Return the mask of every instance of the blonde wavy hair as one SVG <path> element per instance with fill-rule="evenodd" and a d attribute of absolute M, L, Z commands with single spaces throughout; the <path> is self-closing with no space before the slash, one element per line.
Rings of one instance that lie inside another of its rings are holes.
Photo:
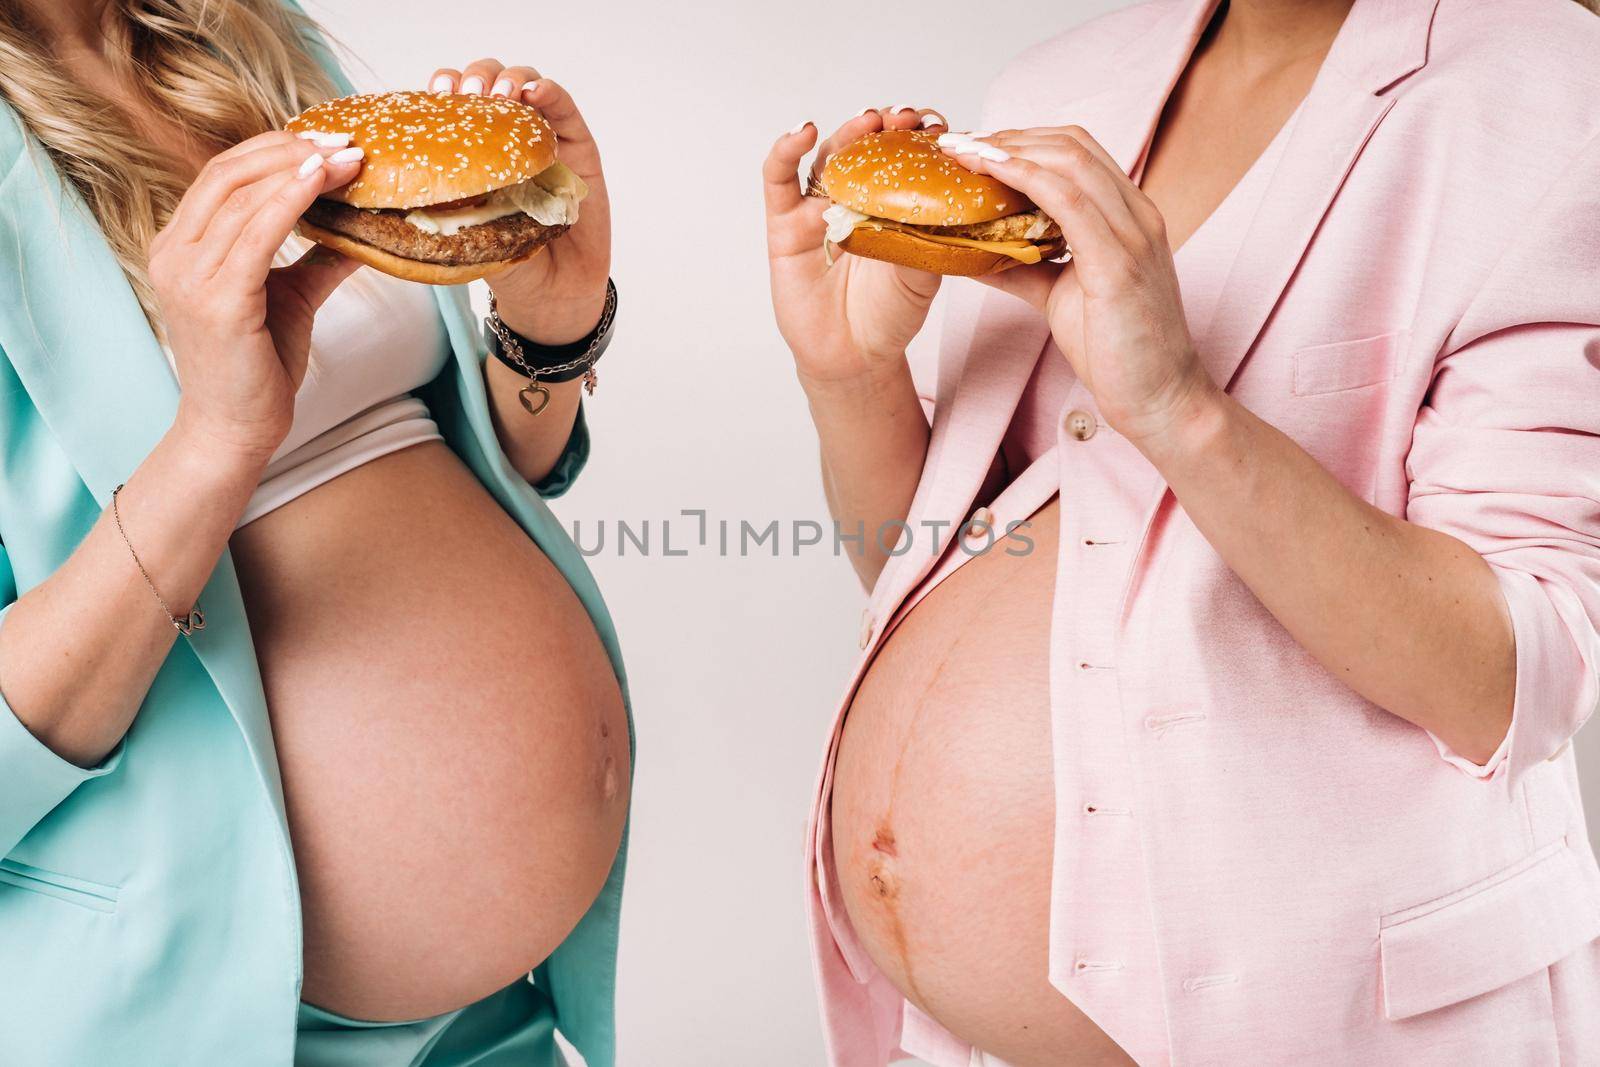
<path fill-rule="evenodd" d="M 289 117 L 334 94 L 334 83 L 307 45 L 315 23 L 278 0 L 106 0 L 102 21 L 108 59 L 125 85 L 137 86 L 151 110 L 214 151 L 282 125 Z M 171 216 L 189 181 L 174 159 L 153 144 L 123 110 L 108 103 L 102 91 L 74 83 L 52 56 L 49 42 L 21 0 L 0 0 L 0 98 L 10 105 L 93 213 L 152 324 L 157 323 L 156 304 L 146 271 L 149 242 Z"/>

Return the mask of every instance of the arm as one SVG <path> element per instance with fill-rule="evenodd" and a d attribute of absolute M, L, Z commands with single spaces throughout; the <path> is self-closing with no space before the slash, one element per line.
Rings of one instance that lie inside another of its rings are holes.
<path fill-rule="evenodd" d="M 930 428 L 905 353 L 924 323 L 940 282 L 937 276 L 843 254 L 830 266 L 824 251 L 826 198 L 804 196 L 797 174 L 798 163 L 817 141 L 817 128 L 806 122 L 777 141 L 764 165 L 769 267 L 774 306 L 779 328 L 792 352 L 818 434 L 825 494 L 833 517 L 845 535 L 864 530 L 864 545 L 851 561 L 862 583 L 870 589 L 885 565 L 894 539 L 879 533 L 908 514 L 926 456 Z M 835 147 L 882 128 L 943 127 L 937 113 L 903 108 L 884 112 L 869 111 L 849 121 L 818 147 L 818 166 Z"/>
<path fill-rule="evenodd" d="M 583 116 L 565 89 L 529 66 L 504 66 L 492 58 L 470 63 L 463 71 L 441 68 L 428 80 L 431 90 L 505 96 L 539 108 L 559 138 L 560 161 L 577 173 L 590 190 L 570 231 L 530 259 L 488 277 L 503 321 L 515 333 L 544 345 L 563 345 L 580 339 L 596 327 L 603 310 L 610 267 L 611 235 L 609 198 L 598 149 Z M 485 370 L 492 420 L 503 451 L 521 477 L 538 486 L 551 476 L 571 448 L 586 447 L 585 429 L 577 423 L 582 395 L 582 380 L 550 385 L 550 403 L 535 417 L 523 408 L 517 395 L 529 381 L 496 359 L 489 359 Z"/>
<path fill-rule="evenodd" d="M 805 390 L 819 442 L 824 491 L 831 516 L 845 535 L 864 530 L 865 544 L 852 561 L 862 583 L 870 589 L 886 563 L 894 542 L 883 532 L 888 524 L 907 517 L 927 455 L 929 423 L 904 358 L 889 364 L 880 375 L 868 374 L 857 380 L 805 382 Z"/>
<path fill-rule="evenodd" d="M 356 265 L 318 249 L 286 269 L 271 269 L 272 259 L 300 215 L 321 192 L 355 176 L 358 161 L 327 162 L 321 151 L 280 131 L 251 139 L 210 160 L 152 246 L 149 267 L 183 390 L 173 426 L 131 476 L 117 503 L 128 538 L 173 612 L 187 612 L 195 603 L 270 457 L 292 423 L 295 390 L 303 377 L 314 311 Z M 66 561 L 47 579 L 7 606 L 0 630 L 0 855 L 9 849 L 89 774 L 79 769 L 103 762 L 127 732 L 177 633 L 152 594 L 111 516 L 103 516 Z"/>
<path fill-rule="evenodd" d="M 1456 330 L 1461 343 L 1444 355 L 1417 427 L 1410 464 L 1413 480 L 1410 521 L 1385 514 L 1349 493 L 1294 442 L 1247 411 L 1207 377 L 1188 336 L 1163 223 L 1155 207 L 1084 130 L 1054 128 L 997 134 L 990 151 L 957 157 L 1028 194 L 1061 224 L 1075 252 L 1072 265 L 1013 271 L 995 281 L 1043 309 L 1059 343 L 1110 424 L 1142 450 L 1216 551 L 1305 649 L 1367 700 L 1427 730 L 1450 761 L 1481 777 L 1509 763 L 1512 776 L 1555 753 L 1594 708 L 1600 648 L 1600 491 L 1592 473 L 1600 462 L 1600 417 L 1595 416 L 1595 355 L 1600 349 L 1592 238 L 1571 220 L 1596 218 L 1600 144 L 1591 144 L 1526 226 Z"/>
<path fill-rule="evenodd" d="M 552 474 L 565 454 L 576 429 L 582 394 L 582 379 L 547 386 L 551 393 L 548 405 L 538 416 L 530 416 L 519 400 L 519 394 L 529 380 L 491 357 L 484 365 L 492 421 L 502 448 L 516 471 L 531 484 L 540 485 Z"/>
<path fill-rule="evenodd" d="M 1600 427 L 1600 374 L 1600 291 L 1595 290 L 1595 248 L 1572 220 L 1600 218 L 1598 141 L 1545 197 L 1480 288 L 1438 360 L 1407 459 L 1410 494 L 1405 520 L 1386 514 L 1348 493 L 1291 441 L 1212 388 L 1146 449 L 1211 544 L 1303 646 L 1368 700 L 1427 730 L 1448 762 L 1477 777 L 1520 773 L 1559 752 L 1595 707 L 1600 656 Z"/>
<path fill-rule="evenodd" d="M 124 735 L 177 634 L 147 586 L 107 510 L 65 564 L 7 608 L 0 634 L 0 688 L 14 715 L 38 741 L 69 762 L 88 768 L 104 759 Z M 217 449 L 213 440 L 180 422 L 173 426 L 129 479 L 117 502 L 125 529 L 172 610 L 181 617 L 196 602 L 259 479 L 264 462 Z"/>
<path fill-rule="evenodd" d="M 1302 647 L 1365 699 L 1429 731 L 1477 765 L 1487 762 L 1505 736 L 1511 722 L 1516 660 L 1512 627 L 1495 575 L 1483 558 L 1459 539 L 1389 515 L 1349 492 L 1297 444 L 1215 387 L 1193 397 L 1163 431 L 1138 441 L 1206 540 Z"/>

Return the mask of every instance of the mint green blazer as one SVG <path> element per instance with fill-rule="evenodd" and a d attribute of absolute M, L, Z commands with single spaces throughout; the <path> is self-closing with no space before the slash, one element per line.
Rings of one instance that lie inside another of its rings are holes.
<path fill-rule="evenodd" d="M 201 595 L 209 625 L 173 647 L 126 738 L 103 765 L 86 771 L 68 763 L 35 740 L 0 699 L 0 1062 L 38 1067 L 218 1065 L 280 1067 L 292 1063 L 301 976 L 301 924 L 296 875 L 264 693 L 232 559 L 226 552 Z M 0 103 L 0 605 L 0 627 L 17 596 L 55 572 L 93 525 L 115 487 L 134 470 L 169 426 L 179 397 L 173 376 L 123 273 L 86 208 L 9 108 Z M 588 610 L 628 697 L 614 628 L 583 559 L 541 497 L 563 491 L 587 456 L 587 433 L 581 419 L 562 464 L 537 491 L 518 476 L 499 448 L 487 408 L 479 328 L 462 287 L 435 290 L 455 358 L 421 393 L 448 444 L 561 571 Z M 554 1000 L 557 1026 L 594 1067 L 614 1064 L 613 994 L 626 837 L 603 891 L 579 925 L 532 977 Z"/>

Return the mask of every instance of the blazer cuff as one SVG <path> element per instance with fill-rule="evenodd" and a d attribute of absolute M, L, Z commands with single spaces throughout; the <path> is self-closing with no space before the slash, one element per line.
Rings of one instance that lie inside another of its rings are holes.
<path fill-rule="evenodd" d="M 1511 619 L 1514 636 L 1516 677 L 1512 719 L 1506 735 L 1488 761 L 1480 765 L 1462 756 L 1430 731 L 1429 735 L 1444 760 L 1474 778 L 1489 780 L 1504 776 L 1514 779 L 1542 761 L 1558 759 L 1573 735 L 1595 709 L 1599 687 L 1593 668 L 1574 639 L 1574 633 L 1589 633 L 1581 603 L 1559 586 L 1549 585 L 1530 573 L 1494 567 Z"/>
<path fill-rule="evenodd" d="M 569 437 L 562 454 L 548 475 L 533 485 L 534 490 L 543 498 L 549 499 L 561 496 L 569 489 L 587 463 L 590 455 L 590 434 L 587 424 L 584 404 L 580 401 Z"/>
<path fill-rule="evenodd" d="M 120 763 L 123 747 L 121 742 L 107 758 L 94 768 L 84 769 L 64 759 L 36 738 L 18 719 L 4 697 L 0 694 L 0 856 L 8 855 L 18 842 L 82 783 L 109 773 Z M 9 606 L 0 612 L 0 625 L 9 611 Z"/>

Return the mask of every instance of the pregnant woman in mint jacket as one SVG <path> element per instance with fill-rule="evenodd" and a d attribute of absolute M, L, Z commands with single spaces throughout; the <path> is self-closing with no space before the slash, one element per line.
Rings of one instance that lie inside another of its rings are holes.
<path fill-rule="evenodd" d="M 274 130 L 312 102 L 345 91 L 304 15 L 273 0 L 0 0 L 0 727 L 0 1061 L 19 1065 L 556 1064 L 558 1030 L 596 1067 L 614 1063 L 612 995 L 633 740 L 614 631 L 589 574 L 544 501 L 568 486 L 588 452 L 577 381 L 553 386 L 536 415 L 516 402 L 527 379 L 486 355 L 463 291 L 403 283 L 296 243 L 290 229 L 311 200 L 360 172 L 359 147 L 318 145 Z M 489 278 L 505 325 L 534 346 L 565 346 L 594 333 L 609 303 L 610 217 L 598 152 L 572 99 L 537 70 L 486 60 L 435 73 L 431 90 L 506 96 L 539 107 L 561 138 L 560 157 L 590 187 L 578 223 L 544 254 Z"/>

